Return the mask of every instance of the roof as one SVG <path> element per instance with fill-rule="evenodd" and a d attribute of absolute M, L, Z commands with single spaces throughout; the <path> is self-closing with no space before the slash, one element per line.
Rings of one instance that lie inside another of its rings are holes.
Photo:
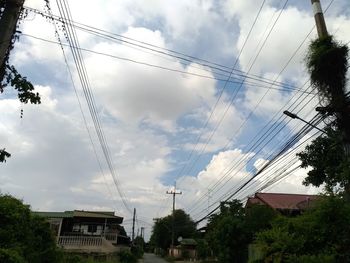
<path fill-rule="evenodd" d="M 123 217 L 116 216 L 113 211 L 90 211 L 78 210 L 73 210 L 75 211 L 54 212 L 32 212 L 35 214 L 39 216 L 50 218 L 67 218 L 78 217 L 99 218 L 116 219 L 123 220 Z"/>
<path fill-rule="evenodd" d="M 82 217 L 99 218 L 111 218 L 115 219 L 117 218 L 121 218 L 123 217 L 116 216 L 115 217 L 114 212 L 98 211 L 87 211 L 79 210 L 75 210 L 73 211 L 74 217 Z"/>
<path fill-rule="evenodd" d="M 64 212 L 33 212 L 33 214 L 43 217 L 52 218 L 69 218 L 73 217 L 73 212 L 71 211 L 66 211 Z"/>
<path fill-rule="evenodd" d="M 185 238 L 181 240 L 180 243 L 182 245 L 197 245 L 197 242 L 193 239 L 187 238 Z"/>
<path fill-rule="evenodd" d="M 256 193 L 254 197 L 248 198 L 247 204 L 265 204 L 269 206 L 274 209 L 287 210 L 299 210 L 307 207 L 310 201 L 313 201 L 320 197 L 316 195 L 295 194 L 277 193 Z"/>

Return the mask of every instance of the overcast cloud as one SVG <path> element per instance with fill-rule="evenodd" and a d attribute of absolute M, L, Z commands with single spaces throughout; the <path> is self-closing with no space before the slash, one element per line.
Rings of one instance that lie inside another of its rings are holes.
<path fill-rule="evenodd" d="M 304 62 L 307 46 L 316 35 L 313 25 L 312 9 L 309 3 L 302 4 L 298 1 L 289 1 L 262 48 L 268 34 L 283 5 L 281 1 L 266 1 L 249 38 L 237 61 L 236 68 L 265 79 L 264 83 L 247 78 L 244 85 L 224 83 L 238 56 L 260 7 L 262 1 L 231 0 L 163 1 L 83 1 L 69 1 L 74 21 L 162 48 L 163 54 L 103 38 L 77 30 L 81 47 L 91 51 L 82 51 L 96 105 L 115 169 L 118 183 L 130 208 L 136 207 L 140 226 L 145 226 L 147 239 L 151 230 L 152 219 L 170 214 L 171 198 L 164 193 L 173 187 L 174 180 L 183 194 L 177 198 L 177 207 L 185 209 L 194 219 L 198 219 L 250 178 L 291 135 L 301 127 L 300 123 L 283 118 L 281 109 L 291 109 L 307 119 L 312 119 L 314 106 L 318 103 L 317 96 L 294 90 L 287 90 L 273 84 L 280 82 L 309 92 Z M 91 137 L 86 128 L 60 45 L 36 39 L 31 36 L 57 42 L 54 24 L 37 14 L 30 12 L 19 28 L 24 34 L 16 44 L 11 59 L 22 74 L 28 77 L 42 97 L 42 105 L 21 105 L 9 88 L 0 97 L 0 146 L 11 152 L 12 156 L 6 163 L 0 165 L 0 191 L 22 198 L 36 210 L 57 211 L 76 209 L 115 210 L 117 214 L 125 217 L 125 225 L 129 232 L 131 214 L 124 206 L 104 159 L 86 104 L 69 48 L 64 46 L 76 89 Z M 325 15 L 329 31 L 345 44 L 350 41 L 350 10 L 346 0 L 334 1 Z M 319 189 L 301 186 L 307 171 L 299 170 L 265 191 L 301 193 L 317 193 Z M 281 131 L 255 148 L 250 147 L 267 128 L 263 127 L 275 122 L 279 125 L 288 124 Z M 236 196 L 243 200 L 262 186 L 265 177 L 253 179 L 254 186 Z M 227 66 L 225 75 L 216 68 L 209 68 L 192 57 L 197 57 Z M 26 0 L 25 6 L 45 10 L 43 0 Z M 170 50 L 192 56 L 191 61 L 184 61 L 176 57 L 169 57 Z M 50 1 L 52 11 L 58 15 L 54 0 Z M 264 176 L 277 174 L 277 168 Z M 323 8 L 327 7 L 330 1 L 322 1 Z M 20 110 L 24 109 L 24 117 L 20 118 Z M 292 154 L 288 162 L 296 159 Z"/>

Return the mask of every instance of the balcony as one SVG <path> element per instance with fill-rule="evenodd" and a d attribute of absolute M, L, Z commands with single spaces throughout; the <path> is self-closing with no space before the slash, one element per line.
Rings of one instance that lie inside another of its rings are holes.
<path fill-rule="evenodd" d="M 117 247 L 117 233 L 109 233 L 104 235 L 98 236 L 94 236 L 78 235 L 75 233 L 65 233 L 65 234 L 57 238 L 57 244 L 65 250 L 72 252 L 93 253 L 111 253 L 120 251 L 120 247 Z"/>

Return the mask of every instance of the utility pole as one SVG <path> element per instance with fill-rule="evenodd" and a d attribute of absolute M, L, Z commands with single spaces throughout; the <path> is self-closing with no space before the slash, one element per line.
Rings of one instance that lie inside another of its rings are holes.
<path fill-rule="evenodd" d="M 144 247 L 144 232 L 145 228 L 143 227 L 141 227 L 141 235 L 142 241 L 141 239 L 142 244 L 141 242 L 142 248 L 143 251 Z"/>
<path fill-rule="evenodd" d="M 171 251 L 171 255 L 173 255 L 174 242 L 175 236 L 175 198 L 177 194 L 181 195 L 182 193 L 181 191 L 177 192 L 176 189 L 176 181 L 174 184 L 174 189 L 170 191 L 167 191 L 166 194 L 171 194 L 173 197 L 173 202 L 172 219 L 172 234 Z"/>
<path fill-rule="evenodd" d="M 311 0 L 311 1 L 313 8 L 314 16 L 316 24 L 318 34 L 319 38 L 322 38 L 328 36 L 328 34 L 324 17 L 321 5 L 320 0 Z"/>
<path fill-rule="evenodd" d="M 135 232 L 135 224 L 136 212 L 136 208 L 134 208 L 133 214 L 133 218 L 132 233 L 132 244 L 134 242 Z"/>
<path fill-rule="evenodd" d="M 141 237 L 144 238 L 144 229 L 146 228 L 142 227 L 141 228 Z"/>
<path fill-rule="evenodd" d="M 331 112 L 336 113 L 336 118 L 337 118 L 344 133 L 344 148 L 346 156 L 350 156 L 350 111 L 346 97 L 346 95 L 344 91 L 339 92 L 339 88 L 330 87 L 331 91 L 331 101 L 332 107 Z M 323 38 L 328 36 L 326 25 L 321 6 L 320 0 L 311 0 L 313 8 L 315 21 L 317 29 L 319 39 Z M 328 107 L 318 107 L 323 111 Z"/>
<path fill-rule="evenodd" d="M 21 9 L 23 8 L 24 0 L 5 0 L 6 3 L 0 21 L 0 67 L 3 67 L 10 48 L 13 35 L 15 32 L 18 19 L 20 15 Z"/>

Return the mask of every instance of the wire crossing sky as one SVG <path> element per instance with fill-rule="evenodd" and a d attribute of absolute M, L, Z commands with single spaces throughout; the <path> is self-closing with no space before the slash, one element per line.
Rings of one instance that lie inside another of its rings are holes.
<path fill-rule="evenodd" d="M 195 220 L 200 220 L 216 208 L 221 201 L 237 198 L 243 201 L 257 191 L 304 193 L 316 193 L 321 190 L 300 185 L 307 171 L 300 168 L 295 154 L 300 151 L 314 138 L 319 135 L 317 131 L 282 114 L 285 109 L 322 128 L 324 122 L 316 116 L 314 109 L 319 103 L 317 93 L 310 85 L 304 59 L 308 45 L 316 36 L 312 8 L 309 2 L 293 0 L 278 1 L 262 0 L 153 1 L 109 0 L 97 1 L 65 0 L 49 1 L 49 6 L 42 0 L 25 0 L 25 17 L 19 25 L 20 39 L 15 44 L 11 61 L 35 86 L 42 98 L 42 105 L 21 105 L 10 88 L 0 95 L 0 142 L 12 155 L 8 162 L 0 166 L 0 192 L 16 195 L 38 211 L 62 211 L 76 209 L 114 211 L 125 218 L 128 233 L 131 226 L 131 211 L 136 207 L 138 228 L 145 227 L 146 240 L 149 236 L 154 218 L 165 216 L 171 212 L 171 201 L 165 191 L 171 191 L 175 181 L 178 189 L 184 193 L 176 199 L 176 207 L 183 209 Z M 350 43 L 350 9 L 346 0 L 326 0 L 322 2 L 328 30 L 341 42 Z M 23 107 L 23 118 L 18 118 Z"/>

